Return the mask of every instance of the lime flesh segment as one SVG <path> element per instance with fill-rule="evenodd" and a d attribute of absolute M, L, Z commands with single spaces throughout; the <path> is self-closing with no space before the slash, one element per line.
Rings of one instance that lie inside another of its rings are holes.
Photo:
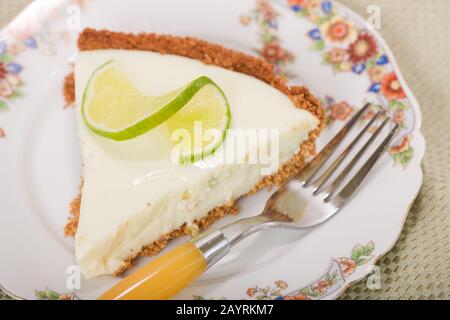
<path fill-rule="evenodd" d="M 91 130 L 104 137 L 117 141 L 129 140 L 145 133 L 165 122 L 171 132 L 178 129 L 183 129 L 193 137 L 196 124 L 200 123 L 204 132 L 210 129 L 217 130 L 216 138 L 202 139 L 201 148 L 194 148 L 195 143 L 191 143 L 193 147 L 188 152 L 184 151 L 180 158 L 180 162 L 185 163 L 193 162 L 211 154 L 222 144 L 231 121 L 231 114 L 229 105 L 226 97 L 222 91 L 210 78 L 203 76 L 192 81 L 184 87 L 160 96 L 155 97 L 142 95 L 128 78 L 117 67 L 114 61 L 109 61 L 95 71 L 88 82 L 84 91 L 81 110 L 84 121 Z"/>
<path fill-rule="evenodd" d="M 179 163 L 192 163 L 204 158 L 215 152 L 222 143 L 226 136 L 226 131 L 230 125 L 231 116 L 230 109 L 226 107 L 225 114 L 223 106 L 228 105 L 221 90 L 217 87 L 208 83 L 190 100 L 187 106 L 183 108 L 165 122 L 170 132 L 174 133 L 178 130 L 182 129 L 191 137 L 188 147 L 184 149 L 184 153 L 180 155 Z"/>

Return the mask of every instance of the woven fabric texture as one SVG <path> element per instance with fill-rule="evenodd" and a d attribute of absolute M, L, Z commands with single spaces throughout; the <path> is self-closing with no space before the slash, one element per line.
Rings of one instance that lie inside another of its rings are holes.
<path fill-rule="evenodd" d="M 427 141 L 427 151 L 423 162 L 424 182 L 422 189 L 409 214 L 399 240 L 391 251 L 376 263 L 381 268 L 382 284 L 379 290 L 368 290 L 365 279 L 350 286 L 340 298 L 345 299 L 450 299 L 450 133 L 450 64 L 448 55 L 450 51 L 450 31 L 448 21 L 450 14 L 450 0 L 341 0 L 341 2 L 351 8 L 362 16 L 367 16 L 368 5 L 378 5 L 381 9 L 381 32 L 395 54 L 403 74 L 420 103 L 424 119 L 422 129 Z M 4 26 L 32 0 L 0 0 L 0 27 Z"/>

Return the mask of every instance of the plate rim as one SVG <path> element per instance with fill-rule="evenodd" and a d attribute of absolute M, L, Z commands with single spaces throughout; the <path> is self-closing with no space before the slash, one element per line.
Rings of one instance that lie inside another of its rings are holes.
<path fill-rule="evenodd" d="M 408 206 L 406 211 L 403 215 L 403 220 L 393 241 L 388 247 L 379 254 L 375 256 L 368 262 L 368 266 L 375 266 L 379 260 L 393 249 L 397 243 L 405 226 L 408 215 L 418 196 L 423 186 L 424 180 L 423 161 L 427 147 L 426 139 L 422 131 L 422 126 L 423 122 L 422 111 L 419 102 L 404 77 L 393 51 L 379 31 L 371 27 L 370 31 L 376 38 L 378 42 L 382 45 L 405 92 L 408 100 L 418 115 L 417 121 L 413 131 L 414 137 L 418 141 L 417 144 L 421 147 L 415 155 L 416 159 L 409 164 L 415 167 L 420 175 L 418 187 Z M 13 19 L 10 22 L 0 29 L 0 34 L 11 28 L 17 23 L 35 6 L 39 6 L 41 1 L 34 1 L 27 6 Z M 336 299 L 343 295 L 349 287 L 365 278 L 370 272 L 366 271 L 356 278 L 348 281 L 334 293 L 330 293 L 329 297 Z M 330 0 L 334 5 L 357 21 L 362 24 L 366 23 L 363 17 L 347 6 L 336 0 Z M 4 289 L 4 293 L 14 298 L 19 298 L 7 290 L 0 285 L 0 288 Z M 269 0 L 288 10 L 285 5 L 281 4 L 279 0 Z M 59 3 L 67 3 L 69 0 L 59 0 Z"/>
<path fill-rule="evenodd" d="M 391 48 L 380 32 L 374 28 L 371 28 L 370 31 L 377 39 L 381 43 L 393 66 L 396 74 L 399 79 L 403 89 L 406 93 L 407 98 L 419 116 L 416 126 L 413 131 L 419 134 L 413 138 L 418 138 L 423 148 L 419 154 L 416 163 L 420 174 L 419 185 L 406 211 L 403 215 L 403 220 L 393 242 L 389 245 L 387 249 L 373 258 L 368 264 L 371 266 L 375 266 L 379 260 L 389 253 L 396 246 L 405 226 L 408 216 L 422 189 L 424 181 L 423 161 L 427 147 L 426 139 L 422 131 L 422 126 L 423 122 L 422 111 L 418 100 L 404 77 L 402 72 L 399 66 L 395 55 Z M 367 23 L 362 16 L 355 12 L 354 10 L 337 0 L 330 0 L 341 9 L 347 11 L 351 16 L 362 24 Z M 333 299 L 337 299 L 342 296 L 349 287 L 361 281 L 371 273 L 366 271 L 365 275 L 348 282 L 338 290 L 339 292 L 333 296 Z M 413 161 L 410 165 L 414 163 Z"/>

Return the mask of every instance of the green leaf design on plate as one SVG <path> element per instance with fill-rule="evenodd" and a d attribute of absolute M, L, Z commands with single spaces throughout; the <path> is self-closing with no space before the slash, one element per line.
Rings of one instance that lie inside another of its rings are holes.
<path fill-rule="evenodd" d="M 366 63 L 366 67 L 367 69 L 371 69 L 375 64 L 376 63 L 372 60 L 368 60 Z"/>
<path fill-rule="evenodd" d="M 48 289 L 44 290 L 46 291 L 35 290 L 35 295 L 38 299 L 45 300 L 59 300 L 60 296 L 60 294 L 52 290 Z"/>
<path fill-rule="evenodd" d="M 10 55 L 12 54 L 4 53 L 6 54 L 0 55 L 0 61 L 5 63 L 9 63 L 14 61 L 14 56 Z"/>
<path fill-rule="evenodd" d="M 355 261 L 356 265 L 359 266 L 367 263 L 372 257 L 373 252 L 375 247 L 375 244 L 371 241 L 364 246 L 360 245 L 362 244 L 357 244 L 353 249 L 351 255 L 351 259 Z"/>
<path fill-rule="evenodd" d="M 329 21 L 333 16 L 334 15 L 329 15 L 327 16 L 323 16 L 319 18 L 318 19 L 316 23 L 319 26 Z"/>
<path fill-rule="evenodd" d="M 5 101 L 1 100 L 0 101 L 0 111 L 7 111 L 8 109 L 8 105 Z"/>
<path fill-rule="evenodd" d="M 399 109 L 404 110 L 408 109 L 408 105 L 404 102 L 397 100 L 391 100 L 389 103 L 388 108 L 391 110 L 395 110 Z"/>
<path fill-rule="evenodd" d="M 317 40 L 319 41 L 315 41 L 313 45 L 312 49 L 316 51 L 320 51 L 324 49 L 325 47 L 325 42 L 322 40 Z"/>
<path fill-rule="evenodd" d="M 402 152 L 393 154 L 392 155 L 395 162 L 401 165 L 405 168 L 407 167 L 407 166 L 414 156 L 414 151 L 413 147 L 409 147 L 408 149 Z"/>
<path fill-rule="evenodd" d="M 261 35 L 262 42 L 265 43 L 270 43 L 278 39 L 277 38 L 275 35 L 269 33 L 265 33 Z"/>
<path fill-rule="evenodd" d="M 364 248 L 364 251 L 363 252 L 365 256 L 371 255 L 373 252 L 375 248 L 375 245 L 373 241 L 369 241 Z"/>
<path fill-rule="evenodd" d="M 307 14 L 306 10 L 301 10 L 297 12 L 297 16 L 300 17 L 307 17 L 308 14 Z"/>
<path fill-rule="evenodd" d="M 357 266 L 360 266 L 365 264 L 371 260 L 372 256 L 362 256 L 360 257 L 355 261 Z"/>
<path fill-rule="evenodd" d="M 362 245 L 358 244 L 353 248 L 353 249 L 351 253 L 351 258 L 356 261 L 358 258 L 362 256 L 364 251 L 364 247 Z"/>
<path fill-rule="evenodd" d="M 283 292 L 279 289 L 278 289 L 272 292 L 273 297 L 274 296 L 280 296 L 282 293 Z"/>
<path fill-rule="evenodd" d="M 11 94 L 10 99 L 16 99 L 24 97 L 24 93 L 18 90 L 17 90 L 15 91 L 14 91 L 12 95 Z"/>

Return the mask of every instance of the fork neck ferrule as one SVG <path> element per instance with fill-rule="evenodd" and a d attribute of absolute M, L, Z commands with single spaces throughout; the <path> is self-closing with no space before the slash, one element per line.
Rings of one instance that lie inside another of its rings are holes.
<path fill-rule="evenodd" d="M 204 257 L 208 268 L 213 265 L 226 255 L 230 250 L 231 246 L 230 242 L 220 230 L 216 229 L 213 229 L 207 233 L 203 233 L 196 237 L 191 240 L 191 241 L 198 249 Z"/>

